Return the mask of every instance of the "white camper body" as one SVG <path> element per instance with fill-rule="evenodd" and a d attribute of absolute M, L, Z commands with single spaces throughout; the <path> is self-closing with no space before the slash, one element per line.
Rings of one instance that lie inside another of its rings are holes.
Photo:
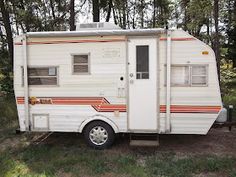
<path fill-rule="evenodd" d="M 131 30 L 108 29 L 104 30 L 64 32 L 32 32 L 15 38 L 14 63 L 14 86 L 18 112 L 20 129 L 22 131 L 78 132 L 82 132 L 89 123 L 99 120 L 109 125 L 115 133 L 123 133 L 192 134 L 206 134 L 218 116 L 222 108 L 222 104 L 218 80 L 215 56 L 213 50 L 205 44 L 182 30 L 147 29 Z"/>

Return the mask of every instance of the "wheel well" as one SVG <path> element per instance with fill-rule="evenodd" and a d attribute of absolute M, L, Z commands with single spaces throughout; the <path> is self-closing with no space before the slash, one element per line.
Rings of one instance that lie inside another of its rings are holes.
<path fill-rule="evenodd" d="M 111 128 L 114 133 L 115 133 L 115 132 L 112 126 L 108 123 L 102 120 L 93 120 L 89 122 L 83 127 L 82 132 L 83 134 L 84 132 L 84 131 L 88 125 L 94 122 L 102 122 L 106 124 Z"/>

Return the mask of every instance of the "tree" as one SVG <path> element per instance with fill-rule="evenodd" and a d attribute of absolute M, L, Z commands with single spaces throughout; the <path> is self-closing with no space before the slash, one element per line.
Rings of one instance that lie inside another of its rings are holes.
<path fill-rule="evenodd" d="M 150 27 L 160 27 L 165 28 L 171 16 L 171 1 L 167 0 L 153 0 L 152 5 L 153 13 Z"/>
<path fill-rule="evenodd" d="M 100 20 L 100 11 L 99 4 L 99 0 L 92 0 L 92 4 L 93 14 L 93 22 L 99 22 Z"/>
<path fill-rule="evenodd" d="M 75 21 L 75 0 L 70 0 L 70 20 L 69 18 L 70 31 L 75 31 L 76 30 Z"/>
<path fill-rule="evenodd" d="M 203 0 L 199 1 L 197 0 L 193 0 L 188 3 L 188 6 L 185 13 L 184 11 L 184 14 L 188 17 L 184 17 L 184 21 L 183 26 L 184 30 L 186 30 L 191 34 L 196 37 L 201 39 L 201 34 L 203 26 L 207 26 L 209 22 L 209 18 L 211 18 L 211 16 L 213 8 L 211 0 Z"/>
<path fill-rule="evenodd" d="M 217 67 L 219 80 L 220 80 L 220 48 L 219 33 L 219 0 L 214 0 L 214 14 L 215 28 L 215 32 L 214 45 L 214 49 L 217 63 Z"/>
<path fill-rule="evenodd" d="M 10 67 L 11 65 L 10 69 L 12 72 L 13 68 L 13 38 L 12 33 L 10 20 L 8 8 L 7 10 L 6 6 L 6 2 L 3 0 L 1 0 L 0 3 L 0 8 L 2 16 L 2 20 L 4 25 L 4 27 L 6 31 L 6 37 L 8 46 L 10 62 Z"/>
<path fill-rule="evenodd" d="M 121 28 L 126 29 L 127 23 L 127 1 L 119 0 L 114 0 L 114 8 L 113 6 L 114 11 L 113 12 L 114 20 Z"/>
<path fill-rule="evenodd" d="M 226 31 L 227 33 L 228 41 L 226 45 L 226 46 L 228 49 L 227 58 L 231 60 L 232 60 L 234 69 L 236 66 L 236 0 L 228 0 L 227 5 L 228 5 L 227 10 L 227 22 L 226 20 L 227 27 Z"/>

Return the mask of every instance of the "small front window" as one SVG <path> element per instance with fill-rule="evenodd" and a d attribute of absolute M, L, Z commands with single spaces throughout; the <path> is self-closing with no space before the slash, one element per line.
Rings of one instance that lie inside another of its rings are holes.
<path fill-rule="evenodd" d="M 73 74 L 88 74 L 90 73 L 89 62 L 89 55 L 87 54 L 83 54 L 79 55 L 73 55 Z"/>

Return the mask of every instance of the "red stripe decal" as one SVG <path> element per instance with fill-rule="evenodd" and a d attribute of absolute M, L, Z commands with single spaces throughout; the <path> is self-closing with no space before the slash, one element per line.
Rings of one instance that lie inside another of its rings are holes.
<path fill-rule="evenodd" d="M 196 40 L 196 38 L 171 38 L 172 41 L 191 41 Z M 160 41 L 164 41 L 168 39 L 166 38 L 160 38 Z"/>
<path fill-rule="evenodd" d="M 221 106 L 197 106 L 181 105 L 171 105 L 170 110 L 171 108 L 171 113 L 217 113 L 221 110 Z M 166 107 L 165 105 L 161 105 L 160 108 L 160 112 L 162 113 L 166 113 Z"/>
<path fill-rule="evenodd" d="M 126 112 L 126 105 L 122 104 L 110 104 L 108 100 L 105 99 L 107 98 L 101 97 L 71 97 L 73 98 L 67 97 L 42 97 L 38 98 L 34 97 L 31 97 L 29 101 L 31 105 L 40 104 L 44 104 L 65 105 L 89 105 L 93 107 L 96 111 L 101 112 L 112 112 L 117 111 L 122 112 Z M 177 105 L 171 105 L 171 113 L 217 113 L 221 110 L 221 106 L 207 106 Z M 17 104 L 24 104 L 24 97 L 17 97 Z M 164 105 L 160 105 L 160 113 L 166 113 L 166 106 Z"/>
<path fill-rule="evenodd" d="M 42 42 L 44 41 L 40 42 L 27 42 L 27 45 L 31 45 L 44 44 L 57 44 L 72 43 L 85 43 L 100 42 L 118 42 L 127 41 L 124 39 L 106 39 L 102 40 L 75 40 L 65 41 L 67 40 L 63 41 L 46 41 Z M 16 42 L 13 44 L 17 45 L 21 45 L 24 43 L 20 42 Z"/>
<path fill-rule="evenodd" d="M 74 98 L 66 97 L 41 97 L 35 98 L 37 97 L 32 97 L 29 99 L 29 103 L 32 105 L 39 104 L 45 104 L 64 105 L 91 105 L 96 111 L 101 112 L 113 112 L 115 111 L 126 112 L 126 105 L 118 104 L 110 104 L 108 100 L 105 99 L 107 98 L 101 97 L 72 97 Z M 24 97 L 17 97 L 17 104 L 24 104 Z"/>

